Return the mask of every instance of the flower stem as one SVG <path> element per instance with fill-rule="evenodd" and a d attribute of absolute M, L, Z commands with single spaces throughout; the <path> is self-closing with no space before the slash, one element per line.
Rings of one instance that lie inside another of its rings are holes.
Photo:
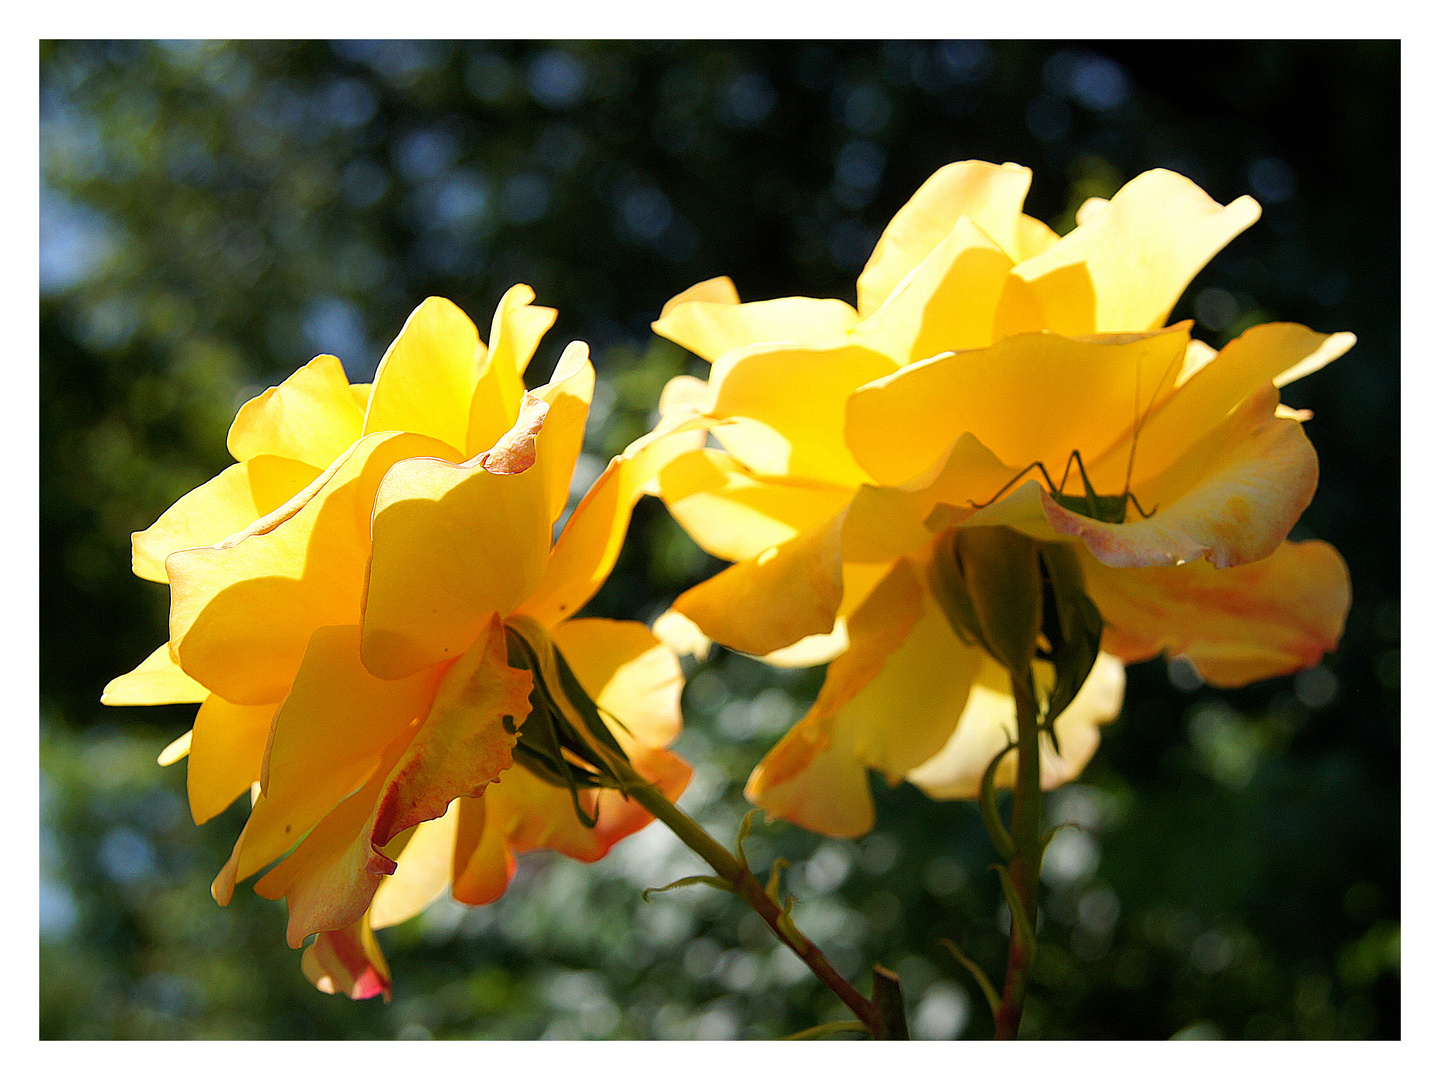
<path fill-rule="evenodd" d="M 663 823 L 694 852 L 707 862 L 727 885 L 756 911 L 782 943 L 789 948 L 842 1000 L 875 1039 L 908 1039 L 894 976 L 876 967 L 876 1000 L 867 999 L 831 965 L 820 949 L 797 929 L 794 923 L 747 866 L 663 795 L 657 787 L 639 775 L 628 763 L 614 758 L 615 769 L 626 781 L 626 792 Z"/>
<path fill-rule="evenodd" d="M 1017 1038 L 1026 995 L 1029 973 L 1034 958 L 1040 860 L 1043 853 L 1041 838 L 1041 798 L 1039 728 L 1036 703 L 1027 680 L 1011 677 L 1017 713 L 1017 770 L 1014 784 L 1010 833 L 1014 846 L 1014 854 L 1005 868 L 1011 887 L 1007 892 L 1011 901 L 1010 946 L 1003 996 L 996 1018 L 996 1040 L 1013 1040 Z"/>

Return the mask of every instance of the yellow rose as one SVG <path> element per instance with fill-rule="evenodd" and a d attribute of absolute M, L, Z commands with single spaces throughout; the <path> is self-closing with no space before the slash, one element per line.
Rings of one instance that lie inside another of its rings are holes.
<path fill-rule="evenodd" d="M 619 719 L 612 732 L 639 771 L 673 797 L 688 782 L 689 766 L 663 749 L 679 732 L 680 669 L 672 653 L 640 623 L 570 618 L 591 597 L 613 566 L 635 499 L 657 470 L 696 439 L 647 436 L 614 460 L 575 510 L 552 547 L 553 527 L 564 510 L 595 380 L 583 343 L 567 347 L 549 383 L 527 394 L 522 373 L 556 312 L 532 305 L 532 290 L 517 285 L 501 300 L 487 350 L 472 322 L 449 301 L 432 298 L 415 310 L 385 355 L 372 385 L 350 385 L 338 359 L 323 355 L 239 409 L 227 442 L 238 463 L 184 497 L 134 540 L 134 572 L 171 587 L 170 642 L 104 690 L 107 705 L 200 702 L 193 729 L 162 755 L 162 764 L 189 755 L 188 791 L 196 823 L 211 819 L 242 794 L 252 793 L 251 815 L 211 892 L 224 905 L 238 881 L 281 859 L 255 886 L 263 896 L 288 899 L 290 946 L 320 935 L 304 957 L 304 970 L 321 989 L 363 997 L 389 991 L 389 976 L 371 929 L 408 919 L 448 888 L 464 903 L 489 903 L 507 887 L 516 852 L 547 847 L 588 862 L 651 818 L 611 789 L 556 787 L 513 765 L 544 663 L 519 662 L 516 649 L 558 650 L 601 713 Z M 670 418 L 685 418 L 684 383 L 666 399 Z"/>
<path fill-rule="evenodd" d="M 674 608 L 713 640 L 784 664 L 834 660 L 815 705 L 754 772 L 747 794 L 773 814 L 832 835 L 857 836 L 874 825 L 865 769 L 911 780 L 936 797 L 974 797 L 986 764 L 1006 745 L 1015 717 L 1007 676 L 995 662 L 957 638 L 930 586 L 935 550 L 963 527 L 1002 525 L 1077 549 L 1087 589 L 1106 621 L 1102 658 L 1058 725 L 1062 755 L 1045 746 L 1042 778 L 1049 787 L 1075 776 L 1098 745 L 1098 726 L 1119 711 L 1125 663 L 1164 653 L 1188 658 L 1208 681 L 1228 687 L 1312 665 L 1337 642 L 1350 601 L 1346 566 L 1329 544 L 1285 540 L 1316 488 L 1317 460 L 1295 412 L 1280 405 L 1276 388 L 1329 362 L 1354 343 L 1351 334 L 1320 335 L 1290 323 L 1257 326 L 1216 352 L 1165 321 L 1175 301 L 1205 261 L 1259 215 L 1249 197 L 1221 207 L 1187 179 L 1158 169 L 1129 182 L 1111 201 L 1089 200 L 1064 238 L 1020 212 L 1031 174 L 1020 166 L 965 162 L 941 168 L 893 218 L 859 278 L 857 308 L 838 300 L 795 297 L 742 304 L 728 278 L 705 281 L 670 301 L 654 329 L 714 363 L 702 407 L 723 450 L 695 449 L 662 470 L 658 485 L 673 514 L 705 550 L 736 564 L 678 598 Z M 1014 758 L 1005 758 L 997 779 L 1007 783 Z"/>

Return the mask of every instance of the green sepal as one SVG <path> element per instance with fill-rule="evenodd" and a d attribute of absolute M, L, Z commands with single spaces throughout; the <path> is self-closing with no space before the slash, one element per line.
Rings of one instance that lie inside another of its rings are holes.
<path fill-rule="evenodd" d="M 1044 575 L 1042 631 L 1050 646 L 1049 658 L 1055 669 L 1055 682 L 1050 694 L 1042 724 L 1050 733 L 1056 752 L 1060 752 L 1053 722 L 1076 697 L 1098 658 L 1104 626 L 1099 610 L 1085 591 L 1083 572 L 1077 554 L 1068 543 L 1040 544 L 1040 552 Z"/>
<path fill-rule="evenodd" d="M 1000 875 L 1001 886 L 1011 912 L 1013 929 L 1018 935 L 1027 951 L 1032 955 L 1036 947 L 1036 934 L 1006 867 L 999 864 L 992 864 L 991 868 Z"/>
<path fill-rule="evenodd" d="M 779 892 L 780 888 L 782 871 L 789 868 L 791 864 L 788 860 L 782 857 L 777 857 L 772 865 L 769 877 L 765 886 L 765 891 L 777 905 L 781 903 Z"/>
<path fill-rule="evenodd" d="M 1012 675 L 1033 692 L 1032 662 L 1042 619 L 1042 589 L 1036 541 L 1006 527 L 978 527 L 957 529 L 953 541 L 985 649 Z"/>
<path fill-rule="evenodd" d="M 979 986 L 992 1013 L 992 1018 L 998 1018 L 1001 1003 L 1001 999 L 993 984 L 984 971 L 975 961 L 962 951 L 956 943 L 947 938 L 941 938 L 938 943 L 943 946 L 968 970 Z"/>
<path fill-rule="evenodd" d="M 903 997 L 898 975 L 877 963 L 873 968 L 873 986 L 871 1001 L 879 1015 L 884 1030 L 881 1037 L 887 1040 L 909 1040 L 909 1035 Z"/>
<path fill-rule="evenodd" d="M 985 648 L 978 616 L 971 601 L 954 534 L 942 536 L 934 545 L 933 554 L 927 573 L 931 591 L 957 637 L 969 646 Z"/>
<path fill-rule="evenodd" d="M 706 884 L 733 894 L 736 890 L 733 885 L 724 879 L 713 875 L 695 875 L 682 878 L 662 886 L 645 888 L 642 892 L 642 900 L 648 902 L 652 894 L 664 892 L 681 887 L 699 884 Z"/>

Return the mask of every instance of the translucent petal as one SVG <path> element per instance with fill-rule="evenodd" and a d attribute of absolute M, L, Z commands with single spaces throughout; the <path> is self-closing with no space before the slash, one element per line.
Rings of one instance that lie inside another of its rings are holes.
<path fill-rule="evenodd" d="M 375 492 L 389 467 L 405 457 L 454 453 L 433 439 L 406 433 L 368 435 L 291 503 L 218 545 L 176 551 L 166 562 L 172 586 L 170 625 L 172 649 L 182 669 L 226 699 L 241 705 L 279 701 L 288 689 L 316 627 L 358 623 L 370 540 L 370 514 Z"/>
<path fill-rule="evenodd" d="M 786 540 L 832 516 L 848 502 L 852 494 L 849 488 L 807 482 L 795 483 L 756 477 L 730 455 L 705 448 L 681 455 L 659 474 L 660 491 L 670 511 L 690 536 L 707 552 L 728 561 L 740 561 Z"/>
<path fill-rule="evenodd" d="M 1013 164 L 997 165 L 976 161 L 952 163 L 934 173 L 896 214 L 879 240 L 857 283 L 858 307 L 862 318 L 877 310 L 899 283 L 951 232 L 960 217 L 968 217 L 1014 259 L 1020 257 L 1021 208 L 1031 180 L 1031 171 Z"/>
<path fill-rule="evenodd" d="M 320 472 L 362 435 L 363 413 L 351 389 L 341 362 L 335 356 L 321 355 L 291 375 L 279 386 L 268 389 L 241 407 L 229 431 L 227 445 L 233 457 L 242 462 L 260 455 L 271 455 L 307 463 Z"/>
<path fill-rule="evenodd" d="M 372 901 L 369 916 L 371 927 L 378 929 L 404 922 L 423 910 L 445 893 L 450 884 L 460 800 L 456 800 L 442 817 L 420 823 L 412 830 L 401 854 L 396 857 L 397 867 L 394 873 L 381 882 Z"/>
<path fill-rule="evenodd" d="M 986 656 L 954 733 L 939 754 L 906 773 L 906 778 L 937 800 L 978 798 L 981 779 L 992 759 L 1008 744 L 1016 727 L 1015 702 L 1010 692 L 1007 672 Z M 1041 738 L 1041 784 L 1047 790 L 1076 778 L 1088 762 L 1100 742 L 1099 725 L 1115 719 L 1122 703 L 1125 683 L 1124 666 L 1116 657 L 1102 653 L 1076 697 L 1055 721 L 1062 755 L 1057 755 L 1048 737 Z M 1015 772 L 1015 754 L 1003 758 L 996 772 L 996 787 L 1013 787 Z"/>
<path fill-rule="evenodd" d="M 101 701 L 107 705 L 149 705 L 200 702 L 208 696 L 209 690 L 183 672 L 171 657 L 168 642 L 153 652 L 133 670 L 110 681 L 103 690 Z"/>
<path fill-rule="evenodd" d="M 194 724 L 188 764 L 187 787 L 192 814 L 196 824 L 202 824 L 225 810 L 259 778 L 276 708 L 274 704 L 253 706 L 235 705 L 211 694 L 199 708 Z"/>
<path fill-rule="evenodd" d="M 1100 211 L 1088 214 L 1084 222 L 1042 253 L 1016 266 L 1015 277 L 1027 284 L 1041 313 L 1043 327 L 1065 334 L 1143 331 L 1161 328 L 1186 285 L 1213 256 L 1259 217 L 1259 205 L 1247 195 L 1223 208 L 1188 179 L 1166 170 L 1151 170 L 1130 181 Z"/>
<path fill-rule="evenodd" d="M 741 304 L 728 277 L 703 282 L 669 301 L 651 329 L 711 362 L 731 349 L 766 342 L 811 342 L 838 341 L 857 321 L 855 310 L 839 300 L 792 297 Z"/>
<path fill-rule="evenodd" d="M 1056 481 L 1071 450 L 1080 450 L 1098 490 L 1121 490 L 1131 437 L 1153 388 L 1172 384 L 1181 364 L 1187 339 L 1183 327 L 1152 334 L 1083 341 L 1046 333 L 1017 335 L 988 348 L 946 355 L 914 365 L 858 389 L 846 404 L 845 435 L 857 461 L 881 484 L 903 484 L 930 468 L 962 433 L 970 432 L 1000 459 L 1018 470 L 1039 459 L 1054 469 Z"/>
<path fill-rule="evenodd" d="M 813 635 L 831 632 L 843 596 L 841 544 L 844 512 L 797 536 L 734 565 L 681 595 L 672 605 L 712 639 L 740 651 L 762 656 Z"/>
<path fill-rule="evenodd" d="M 619 720 L 621 726 L 610 725 L 627 751 L 636 746 L 658 747 L 667 745 L 679 735 L 681 725 L 680 696 L 684 680 L 676 655 L 642 623 L 601 619 L 571 619 L 557 625 L 549 633 L 579 681 L 604 714 Z"/>
<path fill-rule="evenodd" d="M 713 431 L 721 444 L 755 473 L 851 486 L 866 479 L 845 442 L 844 403 L 856 388 L 895 371 L 896 362 L 868 348 L 850 344 L 830 347 L 762 346 L 734 351 L 713 366 L 711 380 L 714 397 L 709 413 L 718 419 L 737 418 L 733 424 L 718 425 Z"/>
<path fill-rule="evenodd" d="M 472 396 L 476 383 L 481 345 L 476 327 L 458 307 L 448 300 L 431 297 L 417 307 L 385 354 L 377 370 L 364 423 L 365 434 L 387 431 L 404 431 L 427 435 L 455 449 L 454 458 L 466 447 Z"/>
<path fill-rule="evenodd" d="M 1188 658 L 1207 682 L 1226 688 L 1311 667 L 1336 647 L 1350 606 L 1350 581 L 1344 562 L 1332 546 L 1316 540 L 1283 544 L 1265 560 L 1221 570 L 1201 561 L 1180 566 L 1116 570 L 1092 560 L 1085 560 L 1086 587 L 1106 620 L 1105 648 L 1129 663 L 1147 659 L 1160 652 Z"/>
<path fill-rule="evenodd" d="M 545 421 L 544 404 L 537 404 L 538 412 L 523 414 L 534 421 L 517 433 L 521 460 L 498 462 L 485 455 L 460 465 L 434 458 L 411 458 L 393 464 L 375 494 L 371 552 L 363 613 L 363 653 L 367 668 L 384 679 L 398 678 L 461 653 L 478 637 L 493 613 L 507 614 L 529 595 L 541 576 L 548 555 L 550 535 L 549 496 L 543 470 L 525 466 L 525 456 L 533 462 L 536 429 Z M 521 468 L 518 472 L 490 471 L 496 468 Z"/>
<path fill-rule="evenodd" d="M 168 580 L 164 562 L 171 553 L 183 549 L 216 544 L 249 527 L 252 523 L 279 508 L 318 477 L 321 469 L 289 458 L 262 455 L 230 467 L 181 498 L 148 529 L 132 534 L 133 570 L 137 576 L 162 583 Z"/>
<path fill-rule="evenodd" d="M 502 297 L 492 321 L 490 350 L 479 347 L 480 371 L 471 396 L 465 453 L 469 457 L 489 448 L 515 423 L 525 391 L 522 375 L 540 339 L 553 323 L 556 313 L 554 309 L 530 305 L 535 293 L 526 285 L 516 284 Z"/>

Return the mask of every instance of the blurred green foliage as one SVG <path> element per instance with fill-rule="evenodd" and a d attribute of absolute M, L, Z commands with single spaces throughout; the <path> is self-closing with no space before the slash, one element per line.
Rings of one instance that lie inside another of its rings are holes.
<path fill-rule="evenodd" d="M 640 890 L 697 871 L 699 861 L 654 827 L 591 867 L 532 855 L 499 903 L 470 911 L 447 901 L 381 936 L 394 970 L 396 1002 L 350 1002 L 313 991 L 283 941 L 283 910 L 244 889 L 222 910 L 207 892 L 245 817 L 242 806 L 196 830 L 185 806 L 183 764 L 161 771 L 154 755 L 188 727 L 190 708 L 102 709 L 99 690 L 165 639 L 166 590 L 129 576 L 128 535 L 227 464 L 223 436 L 237 404 L 323 350 L 365 380 L 412 307 L 428 294 L 452 297 L 484 328 L 503 289 L 522 280 L 561 313 L 531 372 L 542 381 L 568 339 L 589 341 L 601 376 L 583 476 L 645 428 L 664 380 L 699 364 L 647 330 L 666 298 L 711 275 L 730 274 L 746 300 L 799 293 L 853 299 L 854 276 L 889 216 L 940 164 L 967 158 L 1020 161 L 1036 170 L 1028 210 L 1066 232 L 1080 203 L 1155 165 L 1182 171 L 1222 202 L 1252 192 L 1265 216 L 1206 269 L 1176 309 L 1216 346 L 1254 322 L 1281 319 L 1360 335 L 1341 362 L 1284 390 L 1288 405 L 1312 409 L 1321 487 L 1295 534 L 1334 542 L 1353 572 L 1355 604 L 1341 649 L 1317 669 L 1224 694 L 1159 661 L 1133 668 L 1126 706 L 1081 782 L 1050 796 L 1051 816 L 1082 825 L 1061 833 L 1047 859 L 1039 960 L 1025 1033 L 1050 1038 L 1397 1038 L 1399 1033 L 1399 43 L 527 42 L 84 43 L 41 43 L 41 728 L 40 1035 L 45 1038 L 773 1038 L 845 1014 L 736 899 L 697 887 L 640 899 Z M 875 961 L 899 971 L 917 1037 L 989 1037 L 983 998 L 937 940 L 952 937 L 993 973 L 1003 966 L 997 885 L 976 810 L 877 785 L 879 827 L 860 842 L 829 841 L 776 822 L 749 841 L 752 865 L 788 857 L 799 923 L 863 987 Z M 698 768 L 683 805 L 724 838 L 735 834 L 746 774 L 815 695 L 820 671 L 784 672 L 722 651 L 690 670 L 682 751 Z M 621 562 L 591 613 L 648 619 L 716 567 L 646 499 Z"/>

